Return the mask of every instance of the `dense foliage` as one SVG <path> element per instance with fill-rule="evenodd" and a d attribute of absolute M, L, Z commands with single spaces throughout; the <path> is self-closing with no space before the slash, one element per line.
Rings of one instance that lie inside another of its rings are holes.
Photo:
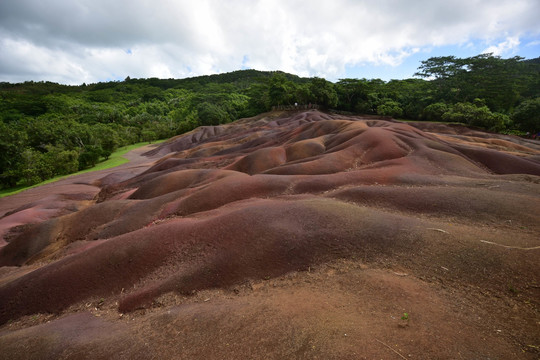
<path fill-rule="evenodd" d="M 249 70 L 185 79 L 126 79 L 122 81 L 75 86 L 69 86 L 46 82 L 27 82 L 20 84 L 0 83 L 0 187 L 12 187 L 19 183 L 30 184 L 58 175 L 68 174 L 94 165 L 103 158 L 107 158 L 117 147 L 134 143 L 171 137 L 204 125 L 217 125 L 270 110 L 273 106 L 294 108 L 294 104 L 316 104 L 322 108 L 354 113 L 375 114 L 415 120 L 444 121 L 455 121 L 495 131 L 518 130 L 525 132 L 540 132 L 540 58 L 526 61 L 518 57 L 506 59 L 489 55 L 479 55 L 471 58 L 437 57 L 423 61 L 415 79 L 384 81 L 377 79 L 343 79 L 335 83 L 319 78 L 303 78 L 280 72 L 264 72 Z"/>

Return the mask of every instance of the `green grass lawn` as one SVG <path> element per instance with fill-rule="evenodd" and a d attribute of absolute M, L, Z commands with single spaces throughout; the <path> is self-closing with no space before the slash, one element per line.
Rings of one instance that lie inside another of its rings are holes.
<path fill-rule="evenodd" d="M 40 183 L 29 186 L 20 185 L 12 188 L 0 190 L 0 198 L 18 193 L 28 189 L 50 183 L 75 175 L 112 168 L 123 164 L 130 161 L 122 156 L 128 152 L 137 148 L 148 145 L 148 142 L 141 142 L 135 144 L 129 145 L 118 149 L 110 155 L 109 159 L 102 161 L 95 166 L 72 174 L 58 176 L 47 180 Z M 157 144 L 166 140 L 161 140 L 151 143 L 153 144 Z"/>

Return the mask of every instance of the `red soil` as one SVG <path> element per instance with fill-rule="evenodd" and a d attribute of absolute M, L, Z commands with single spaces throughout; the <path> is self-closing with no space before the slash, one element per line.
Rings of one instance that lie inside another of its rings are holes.
<path fill-rule="evenodd" d="M 115 169 L 74 177 L 0 200 L 0 231 L 3 235 L 0 252 L 0 345 L 6 358 L 254 358 L 366 359 L 379 358 L 451 358 L 536 359 L 540 353 L 539 278 L 540 144 L 515 137 L 484 133 L 457 126 L 421 123 L 408 124 L 370 118 L 339 116 L 312 111 L 293 113 L 270 113 L 220 126 L 201 128 L 173 139 L 141 155 L 142 151 L 130 154 L 132 162 Z"/>

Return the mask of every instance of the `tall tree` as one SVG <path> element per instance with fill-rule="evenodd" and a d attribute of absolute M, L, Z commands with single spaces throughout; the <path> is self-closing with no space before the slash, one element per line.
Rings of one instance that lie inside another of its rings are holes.
<path fill-rule="evenodd" d="M 355 111 L 357 106 L 359 102 L 363 102 L 367 101 L 368 97 L 369 85 L 367 79 L 353 79 L 347 78 L 345 79 L 341 79 L 336 83 L 335 88 L 338 96 L 339 104 L 340 109 L 348 111 Z"/>
<path fill-rule="evenodd" d="M 322 78 L 315 77 L 311 80 L 309 88 L 312 96 L 313 101 L 318 104 L 321 108 L 326 109 L 334 108 L 338 103 L 338 98 L 337 93 L 332 83 Z"/>
<path fill-rule="evenodd" d="M 270 80 L 268 92 L 269 98 L 271 105 L 285 105 L 290 104 L 291 93 L 292 83 L 281 73 L 276 73 Z"/>

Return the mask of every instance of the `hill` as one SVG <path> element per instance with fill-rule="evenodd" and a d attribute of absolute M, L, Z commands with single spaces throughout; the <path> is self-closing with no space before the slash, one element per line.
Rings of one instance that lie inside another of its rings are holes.
<path fill-rule="evenodd" d="M 376 79 L 341 79 L 335 83 L 319 78 L 304 78 L 277 71 L 242 70 L 229 73 L 182 79 L 131 79 L 76 86 L 68 86 L 47 82 L 28 82 L 20 84 L 0 83 L 0 189 L 27 186 L 61 175 L 69 174 L 92 167 L 109 156 L 119 147 L 145 141 L 169 138 L 192 130 L 199 126 L 216 126 L 271 110 L 313 105 L 349 114 L 379 115 L 411 120 L 457 122 L 497 132 L 532 136 L 540 131 L 540 66 L 535 59 L 525 61 L 518 57 L 507 59 L 483 54 L 474 57 L 461 59 L 451 56 L 432 58 L 422 62 L 416 79 L 386 81 Z"/>
<path fill-rule="evenodd" d="M 418 359 L 453 358 L 536 359 L 539 354 L 538 334 L 539 275 L 540 146 L 537 141 L 475 130 L 463 126 L 428 123 L 406 123 L 374 116 L 353 116 L 311 110 L 270 112 L 226 124 L 202 127 L 131 154 L 132 162 L 115 169 L 73 177 L 0 200 L 0 227 L 5 242 L 0 251 L 0 345 L 3 355 L 11 359 L 76 358 L 240 358 L 263 359 L 300 358 L 339 359 L 408 358 Z"/>

